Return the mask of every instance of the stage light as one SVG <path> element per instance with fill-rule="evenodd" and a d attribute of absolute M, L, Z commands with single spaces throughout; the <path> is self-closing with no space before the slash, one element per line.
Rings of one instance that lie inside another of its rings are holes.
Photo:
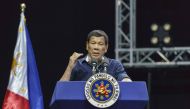
<path fill-rule="evenodd" d="M 163 29 L 166 31 L 170 31 L 171 29 L 171 25 L 169 23 L 165 23 L 163 26 Z"/>
<path fill-rule="evenodd" d="M 155 32 L 156 31 L 158 30 L 158 25 L 155 23 L 154 22 L 151 26 L 151 30 Z"/>
<path fill-rule="evenodd" d="M 171 40 L 171 37 L 169 36 L 165 36 L 163 39 L 164 44 L 170 44 Z"/>
<path fill-rule="evenodd" d="M 152 33 L 153 31 L 153 35 L 150 40 L 151 44 L 155 46 L 163 48 L 161 47 L 165 46 L 169 46 L 171 45 L 171 41 L 172 41 L 171 37 L 169 33 L 171 29 L 171 24 L 167 23 L 166 23 L 163 25 L 159 25 L 155 23 L 154 23 L 150 26 Z"/>
<path fill-rule="evenodd" d="M 151 39 L 151 44 L 155 45 L 158 44 L 158 37 L 157 36 L 153 36 Z"/>

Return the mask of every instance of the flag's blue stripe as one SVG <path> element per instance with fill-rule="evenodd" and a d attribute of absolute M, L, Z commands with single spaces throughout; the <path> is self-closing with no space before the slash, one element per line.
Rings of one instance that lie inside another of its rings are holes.
<path fill-rule="evenodd" d="M 27 68 L 28 76 L 28 83 L 29 95 L 30 109 L 44 109 L 43 96 L 41 90 L 40 82 L 38 74 L 38 70 L 36 64 L 35 57 L 34 55 L 32 46 L 29 34 L 26 26 L 25 29 L 26 33 L 27 45 L 27 64 L 28 64 Z"/>

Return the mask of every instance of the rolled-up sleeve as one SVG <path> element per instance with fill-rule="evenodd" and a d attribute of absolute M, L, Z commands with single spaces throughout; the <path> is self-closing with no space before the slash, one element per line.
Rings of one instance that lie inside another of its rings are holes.
<path fill-rule="evenodd" d="M 124 68 L 122 64 L 118 61 L 116 61 L 114 62 L 115 70 L 114 72 L 116 73 L 114 74 L 116 79 L 119 81 L 123 80 L 125 78 L 130 78 L 127 74 L 127 73 Z"/>

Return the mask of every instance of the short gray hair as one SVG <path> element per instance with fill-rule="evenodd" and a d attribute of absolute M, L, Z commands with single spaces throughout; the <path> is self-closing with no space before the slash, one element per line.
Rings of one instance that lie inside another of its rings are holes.
<path fill-rule="evenodd" d="M 105 44 L 108 45 L 108 40 L 109 42 L 108 35 L 102 30 L 93 30 L 90 32 L 89 33 L 87 37 L 87 42 L 89 42 L 89 41 L 92 36 L 101 37 L 103 36 L 105 40 Z"/>

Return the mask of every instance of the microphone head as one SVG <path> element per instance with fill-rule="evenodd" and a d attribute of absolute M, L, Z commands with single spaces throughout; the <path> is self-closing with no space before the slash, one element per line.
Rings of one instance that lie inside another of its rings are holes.
<path fill-rule="evenodd" d="M 108 67 L 108 63 L 106 62 L 104 62 L 103 65 L 104 67 Z"/>
<path fill-rule="evenodd" d="M 96 59 L 92 59 L 91 62 L 92 67 L 93 66 L 97 66 L 97 60 Z"/>

